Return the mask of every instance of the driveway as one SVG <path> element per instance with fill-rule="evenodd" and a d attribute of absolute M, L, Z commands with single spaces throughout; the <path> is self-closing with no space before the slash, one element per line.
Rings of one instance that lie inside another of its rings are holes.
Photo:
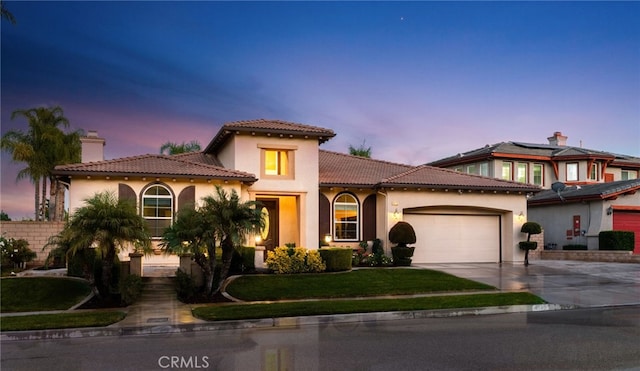
<path fill-rule="evenodd" d="M 533 293 L 550 303 L 572 305 L 587 307 L 640 304 L 640 264 L 545 260 L 532 260 L 527 268 L 521 263 L 474 263 L 440 264 L 417 264 L 422 267 L 446 272 L 457 276 L 492 285 L 504 291 L 516 291 L 525 290 Z"/>

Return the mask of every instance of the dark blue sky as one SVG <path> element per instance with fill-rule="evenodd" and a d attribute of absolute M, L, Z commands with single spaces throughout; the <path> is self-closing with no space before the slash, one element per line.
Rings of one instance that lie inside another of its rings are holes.
<path fill-rule="evenodd" d="M 1 51 L 1 106 L 2 134 L 11 128 L 26 128 L 24 121 L 10 119 L 11 111 L 45 105 L 61 105 L 74 129 L 95 130 L 107 140 L 106 158 L 158 152 L 160 145 L 168 140 L 180 142 L 197 139 L 204 147 L 222 124 L 229 121 L 263 118 L 280 119 L 331 128 L 338 134 L 322 148 L 341 151 L 364 142 L 373 148 L 373 158 L 412 164 L 423 163 L 493 143 L 509 140 L 542 143 L 555 131 L 563 131 L 572 145 L 640 156 L 640 2 L 125 2 L 8 2 L 4 5 L 16 16 L 16 26 L 2 20 Z M 15 184 L 16 166 L 9 163 L 7 153 L 2 154 L 2 207 L 14 220 L 31 215 L 33 191 L 27 181 Z"/>

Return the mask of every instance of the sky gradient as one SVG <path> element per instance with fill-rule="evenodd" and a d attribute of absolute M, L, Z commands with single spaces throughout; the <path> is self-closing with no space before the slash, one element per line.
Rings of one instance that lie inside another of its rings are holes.
<path fill-rule="evenodd" d="M 501 141 L 545 143 L 555 130 L 569 136 L 568 145 L 640 156 L 640 2 L 126 2 L 4 2 L 15 17 L 17 25 L 1 20 L 1 131 L 27 128 L 24 119 L 10 120 L 13 110 L 60 104 L 73 129 L 95 130 L 106 139 L 106 159 L 157 152 L 164 142 L 199 141 L 204 148 L 224 122 L 262 118 L 286 120 L 333 129 L 338 135 L 321 147 L 347 153 L 349 145 L 372 147 L 372 158 L 417 165 Z M 15 182 L 18 165 L 10 163 L 10 155 L 2 152 L 1 207 L 14 220 L 33 217 L 33 186 L 26 180 Z"/>

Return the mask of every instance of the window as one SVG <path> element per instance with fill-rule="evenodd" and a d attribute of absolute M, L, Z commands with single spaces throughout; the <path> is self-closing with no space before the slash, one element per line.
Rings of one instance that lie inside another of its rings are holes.
<path fill-rule="evenodd" d="M 568 163 L 566 166 L 566 180 L 569 181 L 577 181 L 578 179 L 578 163 Z"/>
<path fill-rule="evenodd" d="M 276 148 L 266 147 L 259 145 L 261 149 L 261 175 L 264 177 L 292 179 L 294 178 L 294 160 L 295 146 L 282 148 Z"/>
<path fill-rule="evenodd" d="M 162 185 L 152 185 L 144 191 L 142 198 L 142 211 L 144 219 L 147 221 L 152 237 L 161 237 L 165 228 L 171 226 L 173 215 L 173 197 L 168 188 Z"/>
<path fill-rule="evenodd" d="M 503 162 L 502 167 L 502 174 L 501 178 L 504 180 L 512 180 L 512 171 L 513 163 L 509 162 Z"/>
<path fill-rule="evenodd" d="M 479 175 L 484 176 L 490 176 L 489 173 L 489 164 L 486 162 L 484 162 L 479 164 Z"/>
<path fill-rule="evenodd" d="M 466 173 L 469 174 L 476 174 L 476 165 L 474 164 L 470 165 L 467 165 L 466 169 Z"/>
<path fill-rule="evenodd" d="M 457 172 L 462 172 L 463 170 L 463 168 L 461 167 L 456 167 L 455 170 Z"/>
<path fill-rule="evenodd" d="M 516 180 L 519 182 L 523 183 L 527 183 L 528 179 L 527 175 L 528 167 L 526 163 L 518 163 L 517 166 Z"/>
<path fill-rule="evenodd" d="M 589 179 L 597 181 L 599 179 L 598 174 L 598 165 L 597 163 L 593 163 L 591 166 L 591 168 L 589 174 Z"/>
<path fill-rule="evenodd" d="M 334 202 L 334 240 L 339 241 L 355 241 L 359 240 L 359 205 L 356 198 L 352 195 L 347 193 L 344 193 L 337 196 Z"/>
<path fill-rule="evenodd" d="M 621 180 L 628 180 L 637 179 L 637 171 L 629 170 L 622 170 L 621 175 Z"/>
<path fill-rule="evenodd" d="M 543 165 L 541 164 L 533 164 L 533 184 L 541 186 L 543 186 Z"/>

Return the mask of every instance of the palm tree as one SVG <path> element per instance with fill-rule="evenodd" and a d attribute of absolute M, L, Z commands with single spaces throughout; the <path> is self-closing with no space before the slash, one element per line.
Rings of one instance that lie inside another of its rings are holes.
<path fill-rule="evenodd" d="M 372 149 L 371 147 L 365 147 L 365 140 L 363 140 L 363 142 L 360 146 L 356 148 L 351 145 L 349 145 L 349 154 L 355 156 L 363 157 L 366 158 L 370 158 Z"/>
<path fill-rule="evenodd" d="M 85 205 L 75 211 L 61 233 L 68 245 L 69 250 L 72 255 L 82 249 L 95 245 L 102 258 L 102 266 L 101 285 L 103 298 L 107 298 L 111 295 L 109 289 L 112 277 L 112 270 L 117 252 L 133 244 L 138 245 L 147 253 L 151 248 L 151 241 L 146 222 L 137 212 L 134 204 L 127 200 L 119 200 L 113 192 L 102 192 L 84 200 Z"/>
<path fill-rule="evenodd" d="M 16 24 L 16 22 L 15 18 L 11 12 L 6 8 L 4 2 L 2 1 L 0 1 L 0 8 L 1 18 L 4 19 L 8 20 L 11 24 Z"/>
<path fill-rule="evenodd" d="M 52 189 L 49 194 L 56 194 L 56 207 L 60 209 L 51 216 L 54 221 L 62 218 L 64 189 L 60 193 L 59 189 L 60 185 L 51 174 L 56 165 L 80 161 L 80 132 L 78 131 L 68 134 L 62 132 L 58 126 L 69 127 L 69 121 L 64 115 L 61 107 L 57 106 L 52 108 L 41 107 L 25 110 L 15 110 L 10 118 L 15 119 L 18 115 L 27 118 L 29 130 L 25 132 L 18 130 L 12 130 L 3 135 L 0 145 L 2 149 L 11 152 L 13 161 L 26 163 L 28 165 L 18 173 L 17 180 L 28 178 L 35 184 L 35 221 L 44 220 L 46 216 L 46 201 L 47 179 L 52 180 Z"/>
<path fill-rule="evenodd" d="M 160 154 L 165 154 L 173 155 L 177 154 L 193 152 L 197 152 L 201 151 L 201 147 L 198 141 L 194 140 L 188 143 L 184 142 L 180 144 L 173 142 L 167 142 L 163 144 L 160 148 Z"/>
<path fill-rule="evenodd" d="M 191 252 L 196 263 L 202 268 L 205 281 L 205 295 L 209 296 L 218 292 L 229 271 L 235 247 L 240 245 L 248 233 L 259 231 L 264 225 L 262 212 L 255 201 L 241 202 L 237 192 L 233 189 L 229 195 L 221 186 L 216 186 L 216 193 L 212 196 L 207 196 L 202 199 L 203 205 L 196 210 L 185 209 L 178 213 L 178 217 L 175 223 L 164 232 L 162 246 L 169 252 Z M 213 278 L 216 262 L 215 247 L 218 242 L 222 250 L 222 265 L 219 285 L 213 290 Z"/>

